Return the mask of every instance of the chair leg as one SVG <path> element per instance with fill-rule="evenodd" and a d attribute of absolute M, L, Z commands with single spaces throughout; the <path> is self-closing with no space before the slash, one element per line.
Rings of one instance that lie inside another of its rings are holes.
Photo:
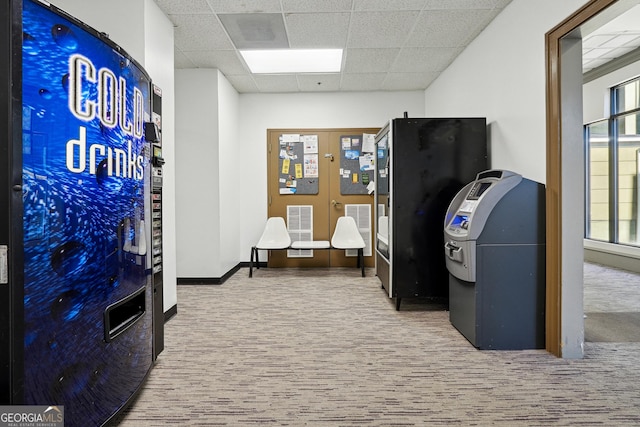
<path fill-rule="evenodd" d="M 250 264 L 249 278 L 253 277 L 252 276 L 253 264 L 254 255 L 254 251 L 257 249 L 255 247 L 251 247 Z"/>
<path fill-rule="evenodd" d="M 259 255 L 259 251 L 257 247 L 254 247 L 255 249 L 256 268 L 257 269 L 261 268 L 260 267 Z"/>
<path fill-rule="evenodd" d="M 361 276 L 364 277 L 365 277 L 365 269 L 363 255 L 363 248 L 359 248 L 358 251 L 358 262 L 361 268 Z"/>

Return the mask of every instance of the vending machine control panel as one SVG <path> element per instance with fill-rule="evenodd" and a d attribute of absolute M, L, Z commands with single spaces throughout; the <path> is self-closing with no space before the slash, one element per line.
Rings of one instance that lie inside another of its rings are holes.
<path fill-rule="evenodd" d="M 146 124 L 145 133 L 151 147 L 151 221 L 151 255 L 152 281 L 154 301 L 154 322 L 153 355 L 155 360 L 164 347 L 164 319 L 163 296 L 163 197 L 162 189 L 163 185 L 163 166 L 165 162 L 162 156 L 162 90 L 152 83 L 152 121 Z"/>

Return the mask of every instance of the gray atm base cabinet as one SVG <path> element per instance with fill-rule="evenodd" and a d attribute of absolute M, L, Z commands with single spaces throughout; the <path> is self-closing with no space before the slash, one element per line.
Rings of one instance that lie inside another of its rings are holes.
<path fill-rule="evenodd" d="M 545 348 L 545 298 L 544 277 L 537 277 L 545 274 L 545 268 L 535 263 L 545 261 L 545 245 L 529 244 L 517 245 L 509 244 L 477 245 L 477 263 L 484 267 L 477 269 L 476 282 L 466 282 L 449 274 L 449 291 L 450 321 L 474 346 L 480 349 L 513 350 Z"/>

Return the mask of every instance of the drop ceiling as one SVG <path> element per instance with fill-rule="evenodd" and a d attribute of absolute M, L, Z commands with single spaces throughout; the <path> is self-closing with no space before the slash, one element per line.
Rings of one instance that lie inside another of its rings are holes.
<path fill-rule="evenodd" d="M 636 5 L 627 11 L 616 17 L 589 34 L 583 37 L 583 73 L 586 73 L 606 64 L 611 61 L 634 52 L 640 47 L 640 6 Z"/>
<path fill-rule="evenodd" d="M 512 0 L 154 0 L 174 24 L 175 68 L 215 68 L 220 70 L 239 93 L 367 91 L 388 91 L 421 90 L 427 88 Z M 238 52 L 238 48 L 246 48 L 250 47 L 343 48 L 342 69 L 341 73 L 251 74 Z M 583 38 L 583 69 L 587 72 L 640 46 L 640 27 L 634 24 L 640 21 L 640 8 L 635 8 Z"/>
<path fill-rule="evenodd" d="M 424 90 L 512 0 L 154 0 L 175 25 L 175 68 L 218 68 L 239 93 L 268 92 L 381 91 Z M 342 72 L 338 73 L 252 75 L 243 61 L 222 21 L 231 15 L 279 14 L 282 18 L 290 48 L 344 48 Z"/>

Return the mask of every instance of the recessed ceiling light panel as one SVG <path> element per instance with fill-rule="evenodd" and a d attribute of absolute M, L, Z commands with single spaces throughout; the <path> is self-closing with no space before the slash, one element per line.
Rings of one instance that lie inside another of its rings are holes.
<path fill-rule="evenodd" d="M 301 73 L 327 73 L 340 72 L 342 61 L 342 49 L 274 49 L 270 50 L 239 50 L 251 72 L 256 74 Z"/>

